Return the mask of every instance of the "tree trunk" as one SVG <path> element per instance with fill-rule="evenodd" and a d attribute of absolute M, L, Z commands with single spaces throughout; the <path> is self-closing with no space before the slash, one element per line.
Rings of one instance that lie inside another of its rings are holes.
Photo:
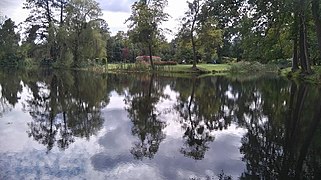
<path fill-rule="evenodd" d="M 298 58 L 298 28 L 299 30 L 298 25 L 298 15 L 295 11 L 295 14 L 293 28 L 293 34 L 294 32 L 293 37 L 294 35 L 293 40 L 293 51 L 292 68 L 292 72 L 294 72 L 298 70 L 299 69 L 298 60 L 299 56 Z"/>
<path fill-rule="evenodd" d="M 293 42 L 293 52 L 292 67 L 292 72 L 294 72 L 298 70 L 299 69 L 298 60 L 298 43 L 297 36 L 296 36 Z"/>
<path fill-rule="evenodd" d="M 61 0 L 60 3 L 61 3 L 60 6 L 60 26 L 64 25 L 63 24 L 63 14 L 64 8 L 64 4 L 63 0 Z"/>
<path fill-rule="evenodd" d="M 193 53 L 193 67 L 191 68 L 196 69 L 197 60 L 196 53 L 196 49 L 195 40 L 193 35 L 195 28 L 195 24 L 197 19 L 199 8 L 199 4 L 197 4 L 197 5 L 193 19 L 193 21 L 191 27 L 190 38 L 191 38 Z"/>
<path fill-rule="evenodd" d="M 156 70 L 155 69 L 152 57 L 152 45 L 150 41 L 148 44 L 149 52 L 150 62 L 152 69 L 152 70 Z"/>
<path fill-rule="evenodd" d="M 321 57 L 321 19 L 320 10 L 321 12 L 319 2 L 318 0 L 313 0 L 312 3 L 312 12 L 315 24 L 316 32 L 318 41 L 319 49 L 320 59 Z"/>
<path fill-rule="evenodd" d="M 308 51 L 307 44 L 307 37 L 306 22 L 305 13 L 303 8 L 300 13 L 300 35 L 299 39 L 300 47 L 300 61 L 302 69 L 304 74 L 311 74 L 312 72 L 311 67 L 309 61 Z"/>
<path fill-rule="evenodd" d="M 50 8 L 49 1 L 46 1 L 46 9 L 45 7 L 46 11 L 46 14 L 49 25 L 52 21 Z"/>
<path fill-rule="evenodd" d="M 197 59 L 196 56 L 196 50 L 195 43 L 193 35 L 193 32 L 191 32 L 191 37 L 193 52 L 193 68 L 196 68 Z"/>

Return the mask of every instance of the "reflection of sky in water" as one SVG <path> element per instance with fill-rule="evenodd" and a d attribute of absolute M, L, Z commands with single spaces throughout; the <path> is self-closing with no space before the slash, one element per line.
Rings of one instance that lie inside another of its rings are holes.
<path fill-rule="evenodd" d="M 246 130 L 238 128 L 233 124 L 226 130 L 214 132 L 215 140 L 209 144 L 209 149 L 205 154 L 205 158 L 199 161 L 186 157 L 178 151 L 184 146 L 182 141 L 183 131 L 179 122 L 177 112 L 171 110 L 177 95 L 170 90 L 168 85 L 164 92 L 171 97 L 166 100 L 162 99 L 157 106 L 159 112 L 164 112 L 159 115 L 160 119 L 166 122 L 166 126 L 163 130 L 167 137 L 161 143 L 157 153 L 153 159 L 135 160 L 133 156 L 130 152 L 134 142 L 139 139 L 131 135 L 132 122 L 128 119 L 123 98 L 115 92 L 111 93 L 110 102 L 107 107 L 102 110 L 102 115 L 105 120 L 103 128 L 96 136 L 90 137 L 89 141 L 78 138 L 64 152 L 55 147 L 48 154 L 46 148 L 29 138 L 27 133 L 28 129 L 27 123 L 33 121 L 27 112 L 23 112 L 21 103 L 26 99 L 27 91 L 25 88 L 21 95 L 21 99 L 11 112 L 7 112 L 0 120 L 0 179 L 187 179 L 194 176 L 203 177 L 207 175 L 211 176 L 215 176 L 223 170 L 225 174 L 237 178 L 243 172 L 245 168 L 244 164 L 241 160 L 241 155 L 238 148 L 241 146 L 240 139 Z"/>

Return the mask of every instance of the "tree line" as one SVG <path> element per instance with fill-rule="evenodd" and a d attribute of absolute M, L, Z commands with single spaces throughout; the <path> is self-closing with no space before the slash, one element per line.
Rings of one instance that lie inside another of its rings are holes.
<path fill-rule="evenodd" d="M 16 26 L 10 19 L 1 22 L 0 34 L 1 38 L 0 50 L 1 64 L 19 61 L 26 63 L 30 62 L 53 63 L 58 66 L 81 67 L 93 64 L 104 64 L 108 62 L 135 62 L 135 58 L 139 55 L 149 55 L 150 63 L 153 68 L 153 55 L 158 55 L 164 60 L 172 60 L 185 63 L 193 63 L 194 68 L 198 62 L 223 62 L 236 60 L 257 61 L 264 63 L 279 63 L 290 62 L 293 72 L 301 68 L 303 73 L 311 74 L 311 65 L 321 64 L 321 9 L 319 0 L 286 0 L 282 1 L 264 0 L 195 0 L 186 2 L 187 10 L 180 20 L 179 31 L 175 34 L 175 38 L 169 42 L 165 38 L 164 34 L 171 31 L 163 27 L 162 23 L 171 18 L 164 10 L 168 4 L 168 0 L 139 0 L 133 3 L 130 17 L 126 20 L 129 30 L 125 32 L 120 31 L 113 37 L 109 31 L 107 22 L 101 18 L 103 12 L 95 0 L 26 0 L 23 8 L 30 9 L 30 15 L 22 24 L 26 29 L 22 39 L 15 30 Z"/>

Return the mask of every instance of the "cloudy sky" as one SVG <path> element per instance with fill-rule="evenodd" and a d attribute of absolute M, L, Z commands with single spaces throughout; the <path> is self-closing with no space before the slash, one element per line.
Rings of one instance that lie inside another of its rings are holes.
<path fill-rule="evenodd" d="M 116 34 L 118 30 L 127 31 L 127 25 L 123 23 L 130 15 L 130 8 L 132 4 L 135 0 L 95 0 L 99 2 L 104 14 L 103 17 L 108 23 L 112 34 Z M 0 11 L 1 15 L 5 15 L 13 19 L 17 23 L 24 21 L 28 14 L 27 10 L 22 9 L 25 0 L 0 0 Z M 171 30 L 176 33 L 178 26 L 178 19 L 183 16 L 184 12 L 187 7 L 186 0 L 168 0 L 168 6 L 165 10 L 170 16 L 169 21 L 164 23 L 163 27 Z M 169 39 L 172 38 L 172 35 L 168 34 L 165 36 Z"/>

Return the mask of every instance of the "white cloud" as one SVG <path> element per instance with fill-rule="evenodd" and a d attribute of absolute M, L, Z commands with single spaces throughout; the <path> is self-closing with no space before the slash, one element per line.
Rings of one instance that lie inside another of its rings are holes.
<path fill-rule="evenodd" d="M 2 0 L 0 1 L 0 5 L 1 11 L 2 11 L 8 8 L 11 8 L 17 6 L 17 4 L 18 4 L 22 1 L 24 0 Z"/>
<path fill-rule="evenodd" d="M 23 6 L 24 0 L 1 0 L 0 3 L 0 11 L 1 13 L 9 18 L 11 18 L 17 24 L 24 21 L 26 18 L 28 14 L 28 10 L 26 10 L 22 8 Z"/>
<path fill-rule="evenodd" d="M 114 35 L 119 31 L 125 31 L 126 33 L 127 29 L 128 29 L 126 24 L 125 23 L 126 19 L 128 19 L 130 15 L 130 13 L 123 12 L 119 12 L 103 11 L 103 19 L 108 23 L 110 30 L 112 33 L 112 35 Z"/>
<path fill-rule="evenodd" d="M 187 5 L 186 0 L 168 0 L 168 5 L 165 9 L 165 12 L 169 14 L 171 16 L 167 22 L 163 23 L 162 27 L 170 29 L 173 32 L 170 34 L 166 34 L 166 38 L 169 40 L 174 38 L 174 35 L 178 32 L 179 26 L 179 19 L 183 17 L 185 12 L 187 9 Z"/>

